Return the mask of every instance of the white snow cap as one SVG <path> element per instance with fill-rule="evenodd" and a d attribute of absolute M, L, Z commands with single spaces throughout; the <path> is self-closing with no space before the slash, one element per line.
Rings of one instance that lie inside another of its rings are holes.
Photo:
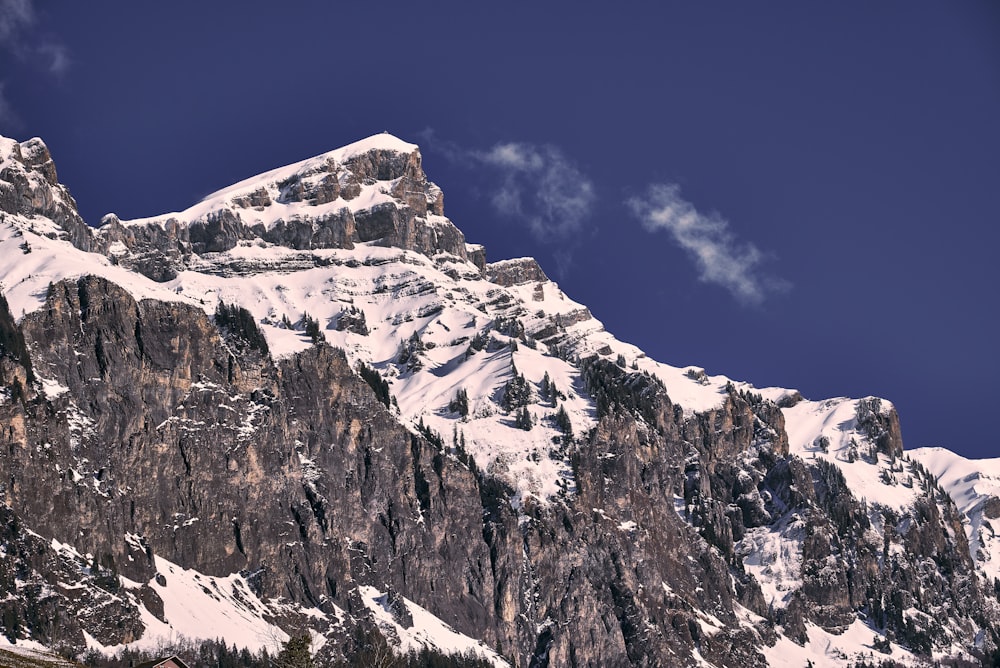
<path fill-rule="evenodd" d="M 334 157 L 341 162 L 348 160 L 355 156 L 375 150 L 385 150 L 408 154 L 419 150 L 417 145 L 406 142 L 387 132 L 383 132 L 368 137 L 331 152 L 325 155 Z"/>
<path fill-rule="evenodd" d="M 251 190 L 263 184 L 283 180 L 296 174 L 315 169 L 332 159 L 338 163 L 343 163 L 357 156 L 378 150 L 409 154 L 419 150 L 419 146 L 404 141 L 388 133 L 380 133 L 331 151 L 256 175 L 208 195 L 201 202 L 213 201 L 223 196 L 234 194 L 244 190 Z"/>

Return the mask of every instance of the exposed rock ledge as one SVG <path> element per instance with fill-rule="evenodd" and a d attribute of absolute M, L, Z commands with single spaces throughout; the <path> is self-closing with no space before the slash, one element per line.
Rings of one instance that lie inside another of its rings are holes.
<path fill-rule="evenodd" d="M 540 282 L 549 280 L 538 263 L 534 258 L 527 257 L 500 261 L 486 265 L 484 271 L 486 278 L 492 282 L 505 287 L 533 282 Z"/>

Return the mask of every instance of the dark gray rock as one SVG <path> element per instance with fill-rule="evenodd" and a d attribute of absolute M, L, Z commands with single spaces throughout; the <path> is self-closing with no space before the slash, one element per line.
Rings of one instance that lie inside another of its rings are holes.
<path fill-rule="evenodd" d="M 202 220 L 194 221 L 188 225 L 187 234 L 187 240 L 191 245 L 191 250 L 198 254 L 223 252 L 234 248 L 240 239 L 249 238 L 249 232 L 243 224 L 242 220 L 234 213 L 226 208 L 209 214 Z"/>
<path fill-rule="evenodd" d="M 879 452 L 895 457 L 902 455 L 903 446 L 898 415 L 894 407 L 884 407 L 880 399 L 876 397 L 869 397 L 859 401 L 857 408 L 857 418 L 859 428 L 877 448 Z"/>
<path fill-rule="evenodd" d="M 534 258 L 520 258 L 511 260 L 506 260 L 485 265 L 484 274 L 486 279 L 503 286 L 510 286 L 533 282 L 544 282 L 549 280 L 538 263 Z"/>
<path fill-rule="evenodd" d="M 19 144 L 11 142 L 10 158 L 6 160 L 0 159 L 0 211 L 13 214 L 36 215 L 50 219 L 63 230 L 63 237 L 79 248 L 89 251 L 96 248 L 91 231 L 79 215 L 75 201 L 66 187 L 58 183 L 56 168 L 47 147 L 40 139 L 34 138 Z"/>

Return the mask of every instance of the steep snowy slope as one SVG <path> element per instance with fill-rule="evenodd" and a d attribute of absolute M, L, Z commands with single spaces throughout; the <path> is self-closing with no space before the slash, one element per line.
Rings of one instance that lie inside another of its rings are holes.
<path fill-rule="evenodd" d="M 944 448 L 933 447 L 915 449 L 907 452 L 910 458 L 921 465 L 951 497 L 964 515 L 964 525 L 972 556 L 978 563 L 989 583 L 996 583 L 1000 575 L 1000 538 L 993 527 L 1000 516 L 1000 459 L 969 460 Z"/>
<path fill-rule="evenodd" d="M 37 585 L 54 607 L 75 589 L 119 611 L 123 631 L 83 625 L 91 648 L 153 647 L 164 638 L 222 636 L 249 648 L 277 648 L 289 628 L 306 620 L 316 643 L 336 658 L 357 624 L 373 623 L 400 648 L 434 647 L 507 665 L 493 646 L 523 665 L 678 665 L 845 665 L 886 653 L 905 666 L 946 658 L 980 660 L 995 650 L 999 548 L 989 521 L 1000 514 L 991 462 L 969 462 L 943 450 L 904 452 L 893 405 L 877 398 L 808 401 L 791 389 L 754 387 L 695 367 L 667 365 L 618 340 L 527 257 L 489 263 L 444 214 L 442 192 L 423 175 L 418 147 L 384 134 L 225 187 L 184 211 L 124 222 L 110 214 L 93 233 L 81 221 L 41 142 L 0 139 L 0 283 L 12 320 L 0 322 L 12 348 L 0 350 L 0 424 L 11 481 L 2 487 L 8 509 L 78 508 L 81 520 L 108 526 L 106 538 L 93 538 L 67 519 L 35 516 L 36 526 L 73 527 L 72 533 L 25 535 L 12 515 L 3 554 L 18 592 Z M 144 498 L 130 470 L 149 460 L 164 468 L 152 477 L 165 490 Z M 52 483 L 53 506 L 25 500 L 21 473 Z M 112 586 L 96 563 L 99 544 L 127 563 Z M 251 324 L 232 326 L 220 305 L 243 307 Z M 275 509 L 251 508 L 262 528 L 241 515 L 249 497 L 266 504 L 274 497 Z M 455 572 L 432 582 L 424 564 L 456 563 Z M 119 378 L 153 383 L 147 393 L 115 385 Z M 125 414 L 120 421 L 103 408 L 110 400 Z M 247 344 L 259 330 L 268 349 Z M 41 634 L 18 627 L 9 638 Z M 22 336 L 30 366 L 16 352 Z"/>
<path fill-rule="evenodd" d="M 248 226 L 263 225 L 265 229 L 271 229 L 280 221 L 322 217 L 345 207 L 353 211 L 359 211 L 395 201 L 392 195 L 374 183 L 359 184 L 342 166 L 354 158 L 363 157 L 376 150 L 406 156 L 414 154 L 419 148 L 386 133 L 382 133 L 312 158 L 266 172 L 229 186 L 205 197 L 202 201 L 180 213 L 172 213 L 123 222 L 128 226 L 155 224 L 162 226 L 172 219 L 187 223 L 206 219 L 224 209 L 238 210 Z M 293 189 L 326 192 L 330 196 L 307 207 L 299 200 L 290 198 L 287 189 Z M 353 197 L 345 196 L 354 183 L 359 193 Z"/>

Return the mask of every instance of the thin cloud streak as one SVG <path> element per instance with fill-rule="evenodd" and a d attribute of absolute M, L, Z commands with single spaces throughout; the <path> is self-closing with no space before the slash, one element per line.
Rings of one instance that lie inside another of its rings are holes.
<path fill-rule="evenodd" d="M 653 184 L 647 190 L 645 196 L 630 198 L 626 203 L 648 232 L 666 231 L 674 242 L 688 253 L 697 267 L 701 281 L 718 285 L 729 291 L 739 302 L 749 305 L 759 305 L 771 294 L 785 291 L 791 287 L 787 282 L 764 274 L 760 266 L 768 257 L 752 243 L 740 241 L 729 229 L 729 223 L 717 214 L 702 214 L 689 202 L 681 198 L 679 185 L 674 184 Z"/>
<path fill-rule="evenodd" d="M 456 164 L 488 167 L 499 176 L 499 180 L 486 187 L 490 204 L 500 216 L 525 224 L 536 241 L 547 243 L 567 242 L 583 231 L 597 201 L 596 190 L 591 180 L 571 162 L 563 152 L 554 146 L 533 144 L 524 142 L 501 142 L 486 150 L 469 150 L 451 142 L 439 139 L 431 129 L 420 134 L 431 148 Z"/>
<path fill-rule="evenodd" d="M 593 183 L 558 149 L 552 146 L 538 146 L 526 143 L 509 142 L 498 144 L 488 151 L 472 153 L 475 159 L 500 171 L 502 175 L 502 182 L 491 198 L 492 205 L 499 214 L 523 221 L 537 240 L 545 242 L 563 240 L 580 232 L 596 201 Z"/>
<path fill-rule="evenodd" d="M 35 16 L 31 0 L 0 0 L 0 46 L 9 49 L 17 54 L 20 50 L 20 37 L 23 31 L 30 27 L 34 22 Z"/>
<path fill-rule="evenodd" d="M 69 56 L 68 49 L 63 45 L 55 43 L 44 43 L 37 48 L 37 52 L 47 63 L 46 67 L 50 74 L 57 77 L 64 75 L 68 70 L 71 64 L 71 60 Z"/>

